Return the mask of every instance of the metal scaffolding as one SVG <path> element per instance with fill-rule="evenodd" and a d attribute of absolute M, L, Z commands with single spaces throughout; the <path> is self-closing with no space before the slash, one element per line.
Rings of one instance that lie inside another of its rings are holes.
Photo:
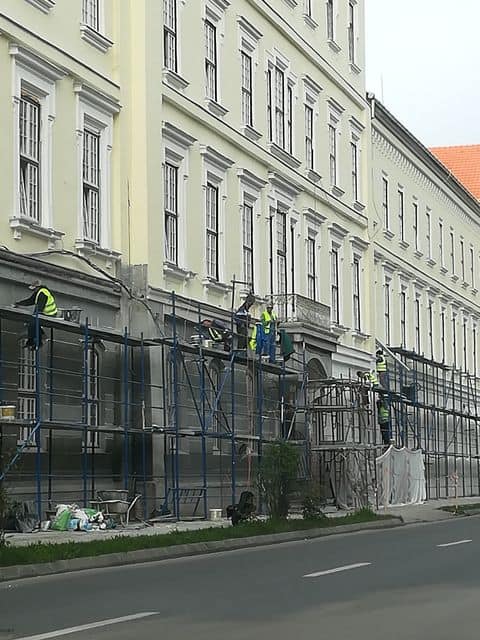
<path fill-rule="evenodd" d="M 133 482 L 143 497 L 144 518 L 153 514 L 170 514 L 177 518 L 201 506 L 201 516 L 207 517 L 209 508 L 235 503 L 240 489 L 253 486 L 261 459 L 264 444 L 292 431 L 287 407 L 295 405 L 297 392 L 302 389 L 301 372 L 280 364 L 270 364 L 237 348 L 227 352 L 190 343 L 179 335 L 176 296 L 172 294 L 171 333 L 169 337 L 151 340 L 131 336 L 127 328 L 121 333 L 91 326 L 87 318 L 82 325 L 42 316 L 34 318 L 36 347 L 40 344 L 42 331 L 46 332 L 44 347 L 30 351 L 24 348 L 23 325 L 32 319 L 27 313 L 9 308 L 0 309 L 0 403 L 15 405 L 16 415 L 14 421 L 0 422 L 0 481 L 6 481 L 19 498 L 34 495 L 39 518 L 58 501 L 76 501 L 86 506 L 95 498 L 97 489 L 116 487 L 132 491 Z"/>

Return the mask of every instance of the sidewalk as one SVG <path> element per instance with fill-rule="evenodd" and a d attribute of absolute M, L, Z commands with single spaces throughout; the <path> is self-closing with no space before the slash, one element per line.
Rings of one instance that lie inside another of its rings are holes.
<path fill-rule="evenodd" d="M 45 543 L 86 542 L 96 540 L 105 540 L 120 536 L 149 536 L 169 533 L 176 530 L 185 531 L 213 527 L 227 527 L 231 526 L 230 520 L 224 518 L 214 521 L 205 520 L 183 521 L 172 521 L 157 523 L 152 526 L 146 526 L 138 523 L 105 531 L 75 532 L 39 531 L 32 533 L 7 533 L 6 538 L 11 546 L 25 546 L 40 542 Z M 430 501 L 419 505 L 408 505 L 376 510 L 381 515 L 389 515 L 400 517 L 405 524 L 421 522 L 431 522 L 449 519 L 456 517 L 454 514 L 442 511 L 441 507 L 455 505 L 455 498 Z M 458 505 L 480 503 L 480 497 L 458 498 Z M 327 509 L 326 515 L 332 518 L 347 515 L 347 512 Z"/>
<path fill-rule="evenodd" d="M 388 514 L 394 516 L 401 517 L 406 524 L 421 522 L 433 522 L 458 517 L 451 513 L 441 510 L 442 507 L 448 506 L 453 507 L 457 504 L 458 506 L 472 504 L 480 504 L 480 496 L 475 497 L 467 497 L 455 499 L 453 498 L 433 500 L 417 505 L 408 505 L 376 510 L 380 514 Z"/>

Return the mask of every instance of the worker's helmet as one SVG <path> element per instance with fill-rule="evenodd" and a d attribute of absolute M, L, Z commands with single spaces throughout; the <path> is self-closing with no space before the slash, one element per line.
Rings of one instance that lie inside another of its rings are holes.
<path fill-rule="evenodd" d="M 41 286 L 41 283 L 39 279 L 32 281 L 30 285 L 29 284 L 29 289 L 34 290 Z"/>
<path fill-rule="evenodd" d="M 378 349 L 376 352 L 376 355 L 383 355 L 383 351 L 382 349 Z"/>

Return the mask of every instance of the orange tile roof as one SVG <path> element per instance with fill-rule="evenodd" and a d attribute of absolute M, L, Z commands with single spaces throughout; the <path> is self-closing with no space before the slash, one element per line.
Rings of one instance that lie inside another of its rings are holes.
<path fill-rule="evenodd" d="M 430 148 L 431 153 L 437 157 L 452 173 L 474 197 L 480 200 L 480 144 L 476 145 L 438 147 Z"/>

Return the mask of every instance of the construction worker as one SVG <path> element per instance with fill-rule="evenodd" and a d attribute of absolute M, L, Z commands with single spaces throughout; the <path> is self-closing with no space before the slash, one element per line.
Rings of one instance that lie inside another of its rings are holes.
<path fill-rule="evenodd" d="M 383 397 L 377 400 L 377 411 L 378 421 L 381 433 L 382 439 L 384 445 L 389 445 L 392 441 L 392 437 L 390 419 L 390 413 L 388 405 Z"/>
<path fill-rule="evenodd" d="M 263 330 L 263 342 L 262 353 L 269 356 L 270 362 L 275 362 L 275 340 L 277 316 L 273 310 L 273 306 L 272 303 L 268 303 L 265 310 L 261 313 L 261 322 Z"/>
<path fill-rule="evenodd" d="M 23 306 L 34 306 L 34 313 L 28 325 L 28 337 L 24 347 L 35 348 L 36 342 L 36 316 L 39 314 L 50 317 L 55 317 L 58 312 L 54 296 L 48 288 L 42 285 L 39 280 L 36 280 L 28 286 L 32 293 L 29 297 L 14 304 L 14 307 Z M 44 333 L 40 326 L 38 338 L 38 347 L 42 347 Z"/>
<path fill-rule="evenodd" d="M 237 349 L 247 349 L 247 344 L 248 331 L 250 320 L 250 316 L 249 311 L 251 307 L 255 302 L 255 296 L 251 293 L 249 293 L 241 306 L 237 310 L 234 315 L 238 338 Z"/>
<path fill-rule="evenodd" d="M 382 349 L 378 349 L 376 352 L 376 372 L 378 377 L 378 381 L 382 388 L 388 390 L 389 386 L 387 364 L 387 362 Z"/>
<path fill-rule="evenodd" d="M 230 352 L 231 348 L 231 344 L 232 340 L 231 333 L 222 323 L 214 319 L 203 319 L 200 325 L 200 328 L 204 337 L 211 340 L 216 344 L 223 343 L 224 351 Z"/>

